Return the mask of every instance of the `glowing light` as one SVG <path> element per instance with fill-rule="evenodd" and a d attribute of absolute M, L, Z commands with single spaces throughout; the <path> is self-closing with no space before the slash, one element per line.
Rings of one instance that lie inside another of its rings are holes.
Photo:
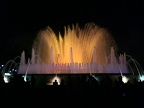
<path fill-rule="evenodd" d="M 25 74 L 24 79 L 24 81 L 27 82 L 27 76 Z"/>
<path fill-rule="evenodd" d="M 27 74 L 26 74 L 21 77 L 23 77 L 25 82 L 27 82 Z"/>
<path fill-rule="evenodd" d="M 5 83 L 9 83 L 9 77 L 8 76 L 4 76 L 4 78 L 3 78 Z"/>
<path fill-rule="evenodd" d="M 5 83 L 9 83 L 10 79 L 11 76 L 13 76 L 9 73 L 4 73 L 4 77 L 3 78 Z"/>
<path fill-rule="evenodd" d="M 10 73 L 6 73 L 3 75 L 7 76 L 11 76 L 11 74 Z"/>
<path fill-rule="evenodd" d="M 129 79 L 125 76 L 122 76 L 122 81 L 125 83 L 127 83 Z"/>
<path fill-rule="evenodd" d="M 53 83 L 53 82 L 57 81 L 59 86 L 60 84 L 60 78 L 56 75 L 51 81 L 52 85 Z"/>
<path fill-rule="evenodd" d="M 144 81 L 144 75 L 142 75 L 139 77 L 140 81 Z"/>
<path fill-rule="evenodd" d="M 94 75 L 90 74 L 95 80 L 100 82 L 100 79 Z"/>

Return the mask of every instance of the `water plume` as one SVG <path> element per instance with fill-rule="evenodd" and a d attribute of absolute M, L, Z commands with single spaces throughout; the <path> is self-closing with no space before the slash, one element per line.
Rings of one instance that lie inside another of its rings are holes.
<path fill-rule="evenodd" d="M 128 70 L 126 60 L 126 54 L 120 54 L 120 56 L 117 55 L 117 48 L 116 43 L 109 31 L 91 22 L 92 23 L 89 23 L 85 24 L 83 28 L 78 25 L 79 24 L 74 25 L 73 23 L 70 27 L 70 25 L 64 27 L 64 31 L 63 36 L 59 31 L 58 35 L 49 27 L 46 28 L 40 31 L 34 41 L 32 51 L 31 58 L 29 59 L 27 64 L 24 60 L 25 58 L 25 52 L 23 51 L 21 56 L 21 60 L 19 68 L 19 73 L 22 74 L 59 74 L 68 74 L 73 73 L 77 74 L 90 73 L 128 73 Z"/>
<path fill-rule="evenodd" d="M 45 28 L 45 29 L 40 31 L 37 37 L 34 42 L 33 47 L 35 51 L 36 54 L 41 58 L 42 62 L 47 63 L 53 62 L 54 63 L 68 63 L 75 62 L 82 63 L 82 62 L 86 63 L 93 62 L 94 58 L 93 60 L 94 46 L 96 49 L 96 58 L 97 63 L 104 64 L 105 62 L 105 57 L 110 55 L 110 50 L 112 46 L 115 50 L 116 52 L 116 45 L 114 40 L 112 36 L 106 29 L 102 28 L 97 25 L 93 23 L 88 23 L 82 28 L 80 28 L 78 24 L 70 26 L 70 25 L 64 27 L 64 35 L 62 36 L 60 32 L 57 36 L 56 33 L 49 27 Z M 71 58 L 70 53 L 72 50 L 72 56 Z"/>

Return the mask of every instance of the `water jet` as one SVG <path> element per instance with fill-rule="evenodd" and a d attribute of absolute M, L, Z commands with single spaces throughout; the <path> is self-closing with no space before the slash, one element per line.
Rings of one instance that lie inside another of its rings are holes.
<path fill-rule="evenodd" d="M 19 74 L 90 74 L 88 73 L 95 74 L 101 74 L 105 73 L 112 74 L 125 74 L 130 73 L 128 69 L 126 58 L 126 53 L 118 55 L 116 51 L 117 51 L 116 43 L 111 35 L 106 29 L 102 28 L 97 25 L 93 23 L 88 23 L 82 28 L 80 28 L 78 24 L 70 26 L 64 27 L 64 35 L 62 36 L 60 32 L 58 36 L 49 26 L 45 29 L 40 31 L 34 41 L 32 51 L 31 58 L 28 58 L 28 63 L 26 63 L 25 51 L 22 52 L 21 57 L 20 63 L 19 70 L 18 69 Z"/>

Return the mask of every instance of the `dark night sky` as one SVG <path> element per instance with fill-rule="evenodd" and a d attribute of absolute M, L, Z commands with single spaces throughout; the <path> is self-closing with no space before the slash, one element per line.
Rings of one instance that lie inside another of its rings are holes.
<path fill-rule="evenodd" d="M 49 25 L 54 31 L 63 31 L 64 27 L 65 26 L 78 23 L 78 24 L 83 26 L 84 24 L 89 22 L 93 22 L 104 28 L 108 29 L 113 36 L 118 46 L 119 54 L 125 52 L 130 55 L 143 65 L 144 63 L 144 46 L 143 48 L 144 40 L 144 32 L 143 28 L 144 22 L 144 8 L 142 0 L 96 0 L 74 1 L 76 0 L 62 2 L 61 0 L 59 1 L 53 0 L 52 2 L 46 1 L 48 2 L 36 1 L 21 1 L 17 2 L 13 0 L 0 0 L 0 37 L 1 35 L 0 44 L 0 51 L 1 49 L 0 58 L 0 63 L 6 62 L 10 59 L 12 59 L 21 54 L 24 49 L 28 55 L 28 57 L 31 53 L 31 49 L 34 39 L 39 31 L 39 30 L 44 28 Z"/>

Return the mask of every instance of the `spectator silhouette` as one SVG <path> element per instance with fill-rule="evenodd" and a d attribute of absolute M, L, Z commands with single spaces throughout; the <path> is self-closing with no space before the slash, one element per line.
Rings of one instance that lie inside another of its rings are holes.
<path fill-rule="evenodd" d="M 53 83 L 54 86 L 58 85 L 58 83 L 56 79 L 55 80 Z"/>
<path fill-rule="evenodd" d="M 124 91 L 124 82 L 122 80 L 122 76 L 119 76 L 117 81 L 115 81 L 115 89 L 118 94 L 118 95 L 122 95 Z"/>
<path fill-rule="evenodd" d="M 65 85 L 64 79 L 61 79 L 61 81 L 60 85 L 63 86 Z"/>

